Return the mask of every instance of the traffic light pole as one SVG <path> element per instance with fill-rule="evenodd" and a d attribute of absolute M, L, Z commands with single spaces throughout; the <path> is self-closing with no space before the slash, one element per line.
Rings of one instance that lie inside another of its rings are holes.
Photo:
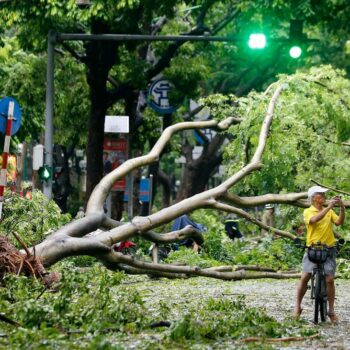
<path fill-rule="evenodd" d="M 52 31 L 50 31 L 48 37 L 48 46 L 47 69 L 47 75 L 46 98 L 46 104 L 45 127 L 45 134 L 44 163 L 52 169 L 53 163 L 53 127 L 54 105 L 54 48 L 56 41 L 56 34 Z M 52 199 L 52 177 L 46 181 L 43 182 L 43 193 L 48 199 Z"/>
<path fill-rule="evenodd" d="M 54 49 L 56 43 L 67 41 L 144 41 L 151 42 L 155 41 L 180 42 L 239 42 L 244 40 L 244 39 L 232 36 L 228 37 L 224 37 L 204 35 L 199 36 L 185 35 L 172 35 L 168 36 L 164 35 L 145 35 L 123 34 L 80 34 L 58 33 L 51 30 L 48 35 L 48 50 L 47 73 L 46 107 L 45 132 L 45 164 L 52 168 L 53 163 L 52 159 L 53 155 L 53 128 L 54 106 Z M 52 198 L 52 178 L 44 184 L 43 191 L 46 197 L 50 199 Z M 288 41 L 288 39 L 274 39 L 275 42 Z M 313 39 L 307 39 L 307 41 L 317 41 Z"/>
<path fill-rule="evenodd" d="M 199 36 L 184 35 L 168 36 L 161 35 L 157 36 L 153 35 L 114 34 L 74 34 L 58 33 L 50 30 L 48 35 L 47 70 L 46 104 L 45 125 L 45 155 L 44 159 L 46 165 L 52 168 L 53 164 L 53 129 L 54 107 L 54 51 L 56 43 L 67 41 L 146 41 L 150 42 L 155 41 L 194 42 L 236 42 L 241 41 L 235 37 L 222 37 L 205 35 Z M 52 178 L 51 178 L 43 183 L 43 193 L 48 199 L 52 199 Z"/>

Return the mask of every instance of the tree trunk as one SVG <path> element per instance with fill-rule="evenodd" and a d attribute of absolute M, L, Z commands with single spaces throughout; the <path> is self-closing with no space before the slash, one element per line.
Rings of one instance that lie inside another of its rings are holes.
<path fill-rule="evenodd" d="M 87 160 L 87 173 L 86 202 L 95 187 L 99 182 L 103 174 L 103 159 L 104 123 L 108 106 L 107 95 L 107 81 L 110 68 L 116 63 L 117 45 L 115 42 L 93 42 L 86 43 L 86 60 L 88 68 L 87 79 L 90 89 L 90 98 L 91 104 L 88 125 Z M 92 23 L 92 32 L 96 34 L 109 33 L 109 28 L 98 22 Z"/>
<path fill-rule="evenodd" d="M 104 127 L 104 123 L 106 111 L 106 80 L 107 76 L 96 72 L 95 69 L 90 69 L 89 74 L 90 96 L 91 101 L 90 114 L 88 124 L 87 162 L 87 178 L 86 199 L 89 198 L 92 191 L 99 182 L 103 174 L 103 164 L 102 160 L 103 156 Z"/>
<path fill-rule="evenodd" d="M 192 154 L 192 147 L 187 146 L 186 163 L 184 167 L 184 171 L 182 176 L 181 183 L 177 196 L 176 201 L 180 201 L 193 195 L 204 191 L 208 183 L 210 177 L 218 166 L 219 166 L 222 160 L 222 154 L 219 150 L 225 139 L 224 136 L 217 134 L 209 145 L 204 146 L 201 156 L 197 159 L 193 161 Z"/>
<path fill-rule="evenodd" d="M 54 199 L 57 204 L 63 212 L 67 212 L 67 199 L 70 192 L 71 188 L 69 173 L 68 155 L 67 152 L 66 147 L 59 145 L 54 145 L 54 162 L 55 166 L 54 170 L 53 189 Z"/>

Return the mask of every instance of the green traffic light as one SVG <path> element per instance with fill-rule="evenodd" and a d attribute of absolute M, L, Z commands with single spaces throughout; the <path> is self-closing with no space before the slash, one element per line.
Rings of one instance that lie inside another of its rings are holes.
<path fill-rule="evenodd" d="M 52 174 L 50 166 L 44 165 L 38 170 L 38 173 L 40 180 L 47 181 L 51 178 L 51 174 Z"/>
<path fill-rule="evenodd" d="M 302 49 L 298 46 L 294 46 L 290 48 L 289 53 L 292 58 L 298 58 L 300 57 L 302 53 Z"/>
<path fill-rule="evenodd" d="M 266 37 L 264 34 L 260 33 L 251 33 L 249 37 L 248 46 L 252 49 L 261 49 L 265 48 L 266 44 Z"/>

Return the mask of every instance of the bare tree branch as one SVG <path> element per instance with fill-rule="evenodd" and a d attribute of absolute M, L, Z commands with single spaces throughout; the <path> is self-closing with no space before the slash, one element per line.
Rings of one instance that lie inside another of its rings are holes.
<path fill-rule="evenodd" d="M 258 196 L 246 197 L 241 197 L 231 193 L 226 193 L 223 197 L 219 198 L 225 202 L 233 204 L 239 207 L 247 208 L 259 206 L 267 204 L 279 203 L 280 204 L 287 204 L 299 206 L 304 202 L 300 202 L 301 199 L 307 199 L 307 192 L 302 192 L 300 193 L 274 194 L 266 194 Z M 310 202 L 305 200 L 305 206 L 309 206 Z"/>
<path fill-rule="evenodd" d="M 260 227 L 268 231 L 270 231 L 280 236 L 286 237 L 291 239 L 295 239 L 297 237 L 296 236 L 286 231 L 283 231 L 270 226 L 266 225 L 254 217 L 243 210 L 238 208 L 221 203 L 215 202 L 210 206 L 216 209 L 232 213 L 234 213 L 246 219 Z"/>
<path fill-rule="evenodd" d="M 67 256 L 85 254 L 96 256 L 102 260 L 106 258 L 111 263 L 118 265 L 126 262 L 121 259 L 116 261 L 110 246 L 120 241 L 127 240 L 136 235 L 156 239 L 161 239 L 149 231 L 195 209 L 209 207 L 215 207 L 219 209 L 238 213 L 243 217 L 253 221 L 259 226 L 289 238 L 295 237 L 289 233 L 265 226 L 239 208 L 232 207 L 226 204 L 218 203 L 217 199 L 226 195 L 229 188 L 253 171 L 260 168 L 261 156 L 263 152 L 277 99 L 285 85 L 279 85 L 272 97 L 261 130 L 257 148 L 251 162 L 216 188 L 197 194 L 158 212 L 145 217 L 134 217 L 131 221 L 120 226 L 117 222 L 106 219 L 103 210 L 103 203 L 114 182 L 118 179 L 126 175 L 133 170 L 157 160 L 161 152 L 173 134 L 177 131 L 196 128 L 217 128 L 223 130 L 227 129 L 231 124 L 237 122 L 233 117 L 220 121 L 185 122 L 170 126 L 165 130 L 150 152 L 146 155 L 128 160 L 115 170 L 103 178 L 93 191 L 88 204 L 85 218 L 75 221 L 63 227 L 49 238 L 35 247 L 36 253 L 46 265 L 51 264 Z M 112 228 L 108 231 L 104 231 L 93 237 L 78 238 L 104 225 Z M 176 232 L 165 236 L 167 240 L 178 239 L 181 235 L 176 237 Z M 137 268 L 144 268 L 139 265 L 130 265 Z M 168 272 L 183 273 L 177 270 Z"/>
<path fill-rule="evenodd" d="M 340 193 L 347 195 L 350 195 L 350 193 L 345 191 L 339 190 L 333 187 L 327 186 L 315 180 L 311 179 L 311 182 L 315 183 L 317 185 L 321 186 L 325 188 L 327 188 L 335 192 Z"/>
<path fill-rule="evenodd" d="M 288 274 L 267 272 L 257 273 L 248 273 L 244 270 L 242 270 L 231 272 L 221 272 L 208 269 L 202 269 L 198 267 L 182 266 L 177 266 L 165 264 L 154 264 L 137 260 L 130 256 L 126 256 L 120 253 L 113 252 L 105 256 L 103 260 L 120 264 L 120 263 L 131 266 L 135 268 L 144 269 L 148 271 L 155 271 L 169 273 L 185 274 L 187 275 L 208 277 L 226 280 L 258 279 L 261 278 L 277 278 L 281 279 L 292 278 L 296 278 L 300 277 L 300 274 Z"/>
<path fill-rule="evenodd" d="M 87 214 L 99 212 L 99 213 L 103 212 L 103 203 L 115 181 L 127 175 L 130 171 L 149 164 L 158 160 L 161 153 L 173 134 L 181 130 L 191 129 L 212 128 L 218 128 L 225 131 L 231 124 L 238 122 L 236 118 L 230 117 L 221 122 L 214 120 L 209 121 L 187 122 L 179 123 L 166 128 L 150 152 L 146 155 L 128 160 L 103 178 L 93 191 L 88 202 L 86 212 Z"/>

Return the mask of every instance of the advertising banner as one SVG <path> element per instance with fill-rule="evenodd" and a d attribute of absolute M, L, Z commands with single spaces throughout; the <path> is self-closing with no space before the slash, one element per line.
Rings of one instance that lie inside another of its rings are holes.
<path fill-rule="evenodd" d="M 127 141 L 126 139 L 105 137 L 104 142 L 103 159 L 103 163 L 104 169 L 103 172 L 105 176 L 107 174 L 118 167 L 127 160 L 128 152 Z M 113 191 L 125 191 L 126 187 L 126 179 L 124 178 L 116 181 L 112 188 Z"/>

